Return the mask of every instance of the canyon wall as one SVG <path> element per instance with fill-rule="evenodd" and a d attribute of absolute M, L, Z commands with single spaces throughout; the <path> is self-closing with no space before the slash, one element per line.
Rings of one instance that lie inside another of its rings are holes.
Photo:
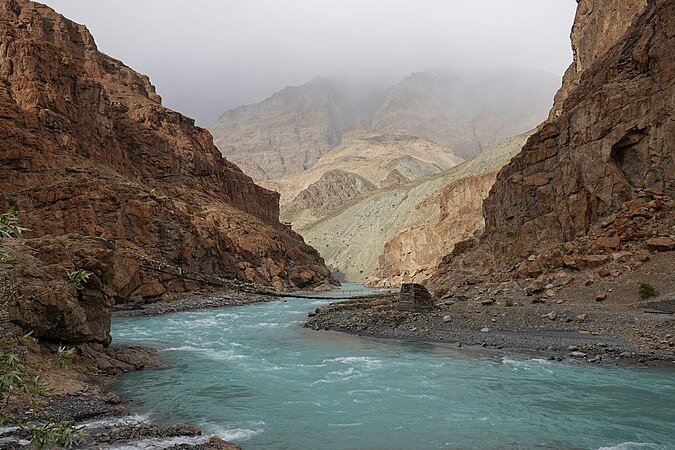
<path fill-rule="evenodd" d="M 672 196 L 675 188 L 675 161 L 673 107 L 675 65 L 672 53 L 675 29 L 672 2 L 653 1 L 646 8 L 643 1 L 599 2 L 584 0 L 580 2 L 574 33 L 575 63 L 576 78 L 567 77 L 559 110 L 528 142 L 521 153 L 499 173 L 496 183 L 485 203 L 486 231 L 498 255 L 521 257 L 584 234 L 592 224 L 616 211 L 640 189 L 655 187 Z M 602 34 L 596 23 L 617 20 L 621 21 L 632 24 L 620 40 L 615 38 L 620 31 Z"/>
<path fill-rule="evenodd" d="M 149 79 L 98 51 L 93 38 L 84 26 L 73 23 L 43 5 L 24 0 L 6 0 L 0 6 L 0 190 L 3 207 L 18 206 L 21 225 L 30 228 L 29 239 L 54 238 L 72 253 L 78 252 L 84 237 L 98 239 L 108 252 L 117 252 L 137 261 L 137 272 L 128 278 L 129 286 L 115 290 L 113 301 L 122 302 L 132 299 L 156 298 L 168 290 L 180 292 L 196 288 L 185 280 L 144 270 L 150 261 L 163 262 L 181 271 L 242 280 L 283 288 L 312 286 L 331 278 L 319 254 L 304 243 L 301 237 L 279 223 L 279 194 L 258 186 L 237 167 L 223 158 L 207 130 L 196 127 L 193 120 L 164 107 Z M 108 257 L 75 258 L 94 273 L 93 284 L 116 277 L 103 268 Z M 51 261 L 49 254 L 39 255 L 37 259 L 46 265 L 74 259 L 63 255 Z M 11 266 L 4 265 L 0 269 L 11 271 Z"/>
<path fill-rule="evenodd" d="M 673 212 L 667 200 L 675 194 L 675 122 L 672 117 L 675 94 L 675 61 L 672 50 L 675 43 L 675 3 L 664 0 L 595 1 L 581 0 L 572 34 L 575 61 L 568 71 L 549 118 L 528 141 L 521 152 L 502 169 L 483 207 L 486 225 L 484 236 L 465 243 L 445 258 L 429 285 L 439 293 L 468 273 L 505 278 L 533 277 L 562 266 L 572 269 L 595 268 L 611 259 L 604 252 L 638 248 L 641 252 L 656 248 L 655 242 L 672 243 Z"/>

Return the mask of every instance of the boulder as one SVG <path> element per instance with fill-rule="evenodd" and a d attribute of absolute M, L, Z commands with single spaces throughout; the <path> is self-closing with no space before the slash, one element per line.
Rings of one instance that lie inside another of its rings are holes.
<path fill-rule="evenodd" d="M 585 270 L 594 269 L 600 267 L 605 264 L 609 262 L 610 258 L 606 255 L 583 255 L 575 258 L 576 264 L 581 270 Z"/>
<path fill-rule="evenodd" d="M 67 343 L 81 343 L 92 342 L 108 345 L 111 341 L 110 331 L 111 309 L 117 299 L 126 300 L 137 285 L 140 268 L 131 257 L 110 249 L 95 242 L 86 240 L 72 241 L 50 238 L 15 240 L 5 243 L 13 257 L 12 263 L 1 265 L 0 273 L 8 282 L 5 288 L 11 290 L 10 301 L 7 306 L 9 320 L 39 339 Z M 80 269 L 91 273 L 82 290 L 77 290 L 69 280 L 68 273 Z"/>
<path fill-rule="evenodd" d="M 656 237 L 648 240 L 646 242 L 647 247 L 651 250 L 662 252 L 666 252 L 675 250 L 675 240 L 668 237 Z"/>

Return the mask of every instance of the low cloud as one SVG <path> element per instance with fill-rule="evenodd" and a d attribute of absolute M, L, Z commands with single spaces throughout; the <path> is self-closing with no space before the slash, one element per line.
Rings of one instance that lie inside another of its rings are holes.
<path fill-rule="evenodd" d="M 575 0 L 474 0 L 470 2 L 455 0 L 304 0 L 195 0 L 188 2 L 181 0 L 42 0 L 72 20 L 88 25 L 102 51 L 122 60 L 133 68 L 150 76 L 167 106 L 193 117 L 203 126 L 210 125 L 225 110 L 247 103 L 259 101 L 287 85 L 301 84 L 318 75 L 337 77 L 357 82 L 383 85 L 394 83 L 410 72 L 432 69 L 461 69 L 469 67 L 510 65 L 535 68 L 561 75 L 572 59 L 569 36 L 576 5 Z"/>

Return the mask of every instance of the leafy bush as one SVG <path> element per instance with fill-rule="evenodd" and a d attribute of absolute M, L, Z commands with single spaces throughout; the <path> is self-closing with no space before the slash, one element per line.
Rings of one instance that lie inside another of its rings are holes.
<path fill-rule="evenodd" d="M 78 269 L 72 272 L 66 271 L 69 281 L 74 288 L 78 291 L 83 290 L 88 280 L 92 273 L 82 269 Z"/>
<path fill-rule="evenodd" d="M 651 284 L 645 282 L 641 282 L 639 286 L 639 296 L 642 298 L 647 298 L 652 297 L 657 295 L 657 291 L 655 289 Z"/>
<path fill-rule="evenodd" d="M 60 368 L 65 368 L 71 365 L 74 356 L 74 348 L 67 348 L 61 345 L 60 345 L 56 353 L 58 362 Z"/>
<path fill-rule="evenodd" d="M 35 339 L 29 333 L 21 336 L 13 336 L 0 339 L 0 367 L 2 375 L 0 377 L 0 426 L 12 425 L 27 433 L 31 436 L 30 447 L 38 449 L 49 448 L 56 446 L 69 448 L 76 444 L 82 439 L 82 432 L 76 428 L 72 422 L 56 422 L 50 419 L 40 407 L 39 398 L 49 393 L 46 387 L 37 377 L 32 378 L 28 376 L 21 354 L 25 352 L 25 346 Z M 42 419 L 33 418 L 29 419 L 18 416 L 10 411 L 12 396 L 16 399 L 26 399 Z"/>
<path fill-rule="evenodd" d="M 11 261 L 11 257 L 3 247 L 4 240 L 13 237 L 21 237 L 22 233 L 29 230 L 18 225 L 18 215 L 14 206 L 8 212 L 0 214 L 0 262 L 7 262 Z"/>

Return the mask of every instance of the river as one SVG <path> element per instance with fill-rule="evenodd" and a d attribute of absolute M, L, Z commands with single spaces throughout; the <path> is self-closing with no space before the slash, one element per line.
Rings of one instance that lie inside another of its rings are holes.
<path fill-rule="evenodd" d="M 446 346 L 376 340 L 329 332 L 316 332 L 302 328 L 307 312 L 326 302 L 296 299 L 151 317 L 115 318 L 112 332 L 115 345 L 142 344 L 159 348 L 168 369 L 130 373 L 120 378 L 113 389 L 131 402 L 131 409 L 161 424 L 184 422 L 200 426 L 203 431 L 242 444 L 245 449 L 423 449 L 446 448 L 479 449 L 569 449 L 675 449 L 675 370 L 635 369 L 555 362 Z"/>

